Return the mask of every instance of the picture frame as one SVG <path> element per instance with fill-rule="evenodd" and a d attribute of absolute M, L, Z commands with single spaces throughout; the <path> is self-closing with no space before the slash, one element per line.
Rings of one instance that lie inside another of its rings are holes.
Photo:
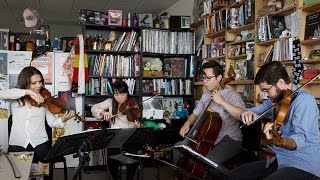
<path fill-rule="evenodd" d="M 139 27 L 151 27 L 152 29 L 153 25 L 152 14 L 139 14 Z"/>
<path fill-rule="evenodd" d="M 190 23 L 191 19 L 190 21 L 190 16 L 181 16 L 181 28 L 190 28 Z"/>
<path fill-rule="evenodd" d="M 108 13 L 108 25 L 122 26 L 122 10 L 109 10 Z"/>

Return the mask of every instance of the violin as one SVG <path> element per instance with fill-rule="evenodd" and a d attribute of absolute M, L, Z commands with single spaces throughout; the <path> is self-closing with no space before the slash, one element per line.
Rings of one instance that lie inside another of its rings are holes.
<path fill-rule="evenodd" d="M 141 111 L 139 109 L 138 104 L 132 99 L 134 98 L 128 97 L 126 101 L 122 104 L 120 105 L 119 110 L 122 113 L 120 114 L 126 115 L 129 122 L 133 122 L 141 117 Z"/>
<path fill-rule="evenodd" d="M 39 104 L 33 99 L 29 96 L 28 95 L 27 99 L 32 106 L 37 107 L 44 107 L 48 108 L 49 111 L 54 114 L 62 113 L 70 109 L 66 108 L 66 103 L 64 99 L 62 98 L 56 98 L 52 97 L 51 93 L 46 88 L 42 88 L 39 93 L 44 98 L 44 102 L 40 104 Z M 84 120 L 82 117 L 77 114 L 75 114 L 76 119 L 79 121 L 83 122 Z"/>

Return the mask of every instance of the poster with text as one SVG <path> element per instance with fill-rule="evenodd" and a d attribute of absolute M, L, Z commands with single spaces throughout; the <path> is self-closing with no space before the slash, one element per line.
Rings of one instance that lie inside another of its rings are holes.
<path fill-rule="evenodd" d="M 69 62 L 68 57 L 69 57 L 69 53 L 62 53 L 58 52 L 60 53 L 55 53 L 55 58 L 54 62 L 55 66 L 54 72 L 55 78 L 55 91 L 56 95 L 59 91 L 66 91 L 70 90 L 70 83 L 72 83 L 72 76 L 73 72 L 71 64 L 73 62 Z"/>
<path fill-rule="evenodd" d="M 53 70 L 53 65 L 54 53 L 52 52 L 48 52 L 46 56 L 42 56 L 33 60 L 31 63 L 32 66 L 37 68 L 42 74 L 43 75 L 45 84 L 52 84 L 52 80 L 53 76 L 52 74 Z"/>
<path fill-rule="evenodd" d="M 32 59 L 32 52 L 24 51 L 10 51 L 12 52 L 8 52 L 8 72 L 6 73 L 11 74 L 19 74 L 23 68 L 29 66 Z"/>

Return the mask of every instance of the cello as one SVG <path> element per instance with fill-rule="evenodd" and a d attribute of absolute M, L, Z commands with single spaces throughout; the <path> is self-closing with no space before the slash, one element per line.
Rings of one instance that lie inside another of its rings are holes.
<path fill-rule="evenodd" d="M 212 147 L 213 147 L 218 136 L 222 125 L 222 120 L 218 112 L 216 112 L 209 108 L 210 105 L 213 100 L 211 99 L 202 113 L 200 114 L 195 123 L 184 140 L 183 144 L 190 147 L 191 149 L 204 156 L 206 156 Z M 200 163 L 191 158 L 186 155 L 184 155 L 178 159 L 177 166 L 190 173 L 191 175 L 196 177 L 203 178 L 206 172 L 206 167 Z M 226 84 L 230 82 L 234 76 L 231 76 L 231 78 L 227 78 L 220 82 L 217 90 L 223 89 L 226 85 Z M 178 179 L 188 179 L 190 178 L 180 173 L 178 175 Z"/>

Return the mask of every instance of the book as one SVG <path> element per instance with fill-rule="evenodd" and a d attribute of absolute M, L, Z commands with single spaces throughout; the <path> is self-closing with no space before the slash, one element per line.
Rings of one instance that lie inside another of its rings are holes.
<path fill-rule="evenodd" d="M 307 16 L 306 17 L 305 34 L 305 40 L 312 39 L 316 39 L 320 38 L 320 14 L 319 12 L 317 13 L 311 14 Z"/>
<path fill-rule="evenodd" d="M 270 28 L 271 38 L 279 38 L 281 35 L 283 30 L 284 31 L 286 28 L 284 16 L 268 16 L 269 24 L 268 24 Z"/>
<path fill-rule="evenodd" d="M 165 58 L 164 60 L 164 64 L 170 64 L 171 66 L 171 77 L 186 77 L 185 66 L 185 59 L 183 58 Z"/>
<path fill-rule="evenodd" d="M 166 77 L 171 77 L 171 64 L 169 63 L 165 63 L 164 65 L 163 72 L 163 76 Z"/>
<path fill-rule="evenodd" d="M 142 98 L 143 102 L 143 110 L 142 115 L 143 113 L 143 118 L 150 119 L 163 119 L 163 111 L 164 113 L 163 106 L 163 97 L 161 96 L 155 96 L 152 98 L 145 96 Z"/>
<path fill-rule="evenodd" d="M 108 25 L 111 25 L 122 26 L 122 10 L 109 10 L 108 13 Z"/>

